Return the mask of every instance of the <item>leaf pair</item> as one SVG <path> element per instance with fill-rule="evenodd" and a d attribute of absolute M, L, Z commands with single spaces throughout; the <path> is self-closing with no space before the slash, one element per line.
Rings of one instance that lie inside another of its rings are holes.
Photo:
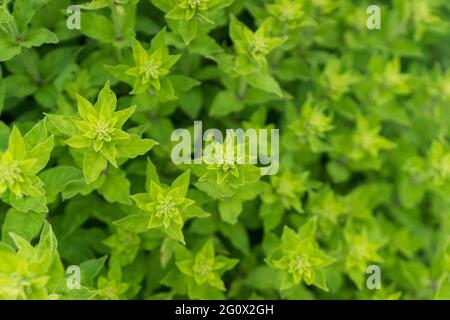
<path fill-rule="evenodd" d="M 38 212 L 47 212 L 45 193 L 42 181 L 36 176 L 46 165 L 50 158 L 50 155 L 53 148 L 54 140 L 53 136 L 48 136 L 45 126 L 45 121 L 41 121 L 36 125 L 23 137 L 18 129 L 14 127 L 11 132 L 9 140 L 7 151 L 0 151 L 0 194 L 3 200 L 18 210 L 25 212 L 31 210 Z"/>

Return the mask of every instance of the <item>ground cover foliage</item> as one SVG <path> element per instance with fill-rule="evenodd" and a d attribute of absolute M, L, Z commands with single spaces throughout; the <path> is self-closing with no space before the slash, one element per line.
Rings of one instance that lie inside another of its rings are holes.
<path fill-rule="evenodd" d="M 368 1 L 328 0 L 95 0 L 84 3 L 66 0 L 0 0 L 0 299 L 450 299 L 450 110 L 450 3 L 445 0 L 380 1 L 381 29 L 367 29 Z M 197 119 L 206 128 L 280 129 L 280 167 L 277 175 L 261 175 L 257 165 L 213 164 L 175 164 L 172 160 L 172 131 L 183 127 L 191 131 Z M 75 28 L 79 11 L 80 29 Z"/>

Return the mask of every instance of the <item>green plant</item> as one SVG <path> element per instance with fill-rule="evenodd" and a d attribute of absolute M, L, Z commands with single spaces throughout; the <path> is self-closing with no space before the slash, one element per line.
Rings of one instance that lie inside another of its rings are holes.
<path fill-rule="evenodd" d="M 381 29 L 366 28 L 368 0 L 93 0 L 80 3 L 70 0 L 0 0 L 0 299 L 450 299 L 450 119 L 448 110 L 450 103 L 450 3 L 444 0 L 380 1 Z M 278 170 L 268 177 L 260 160 L 279 147 Z M 171 161 L 178 139 L 190 136 L 181 161 Z M 78 12 L 67 8 L 79 4 L 80 29 L 68 28 L 66 21 Z M 234 144 L 226 129 L 250 130 L 244 140 Z M 379 290 L 368 285 L 372 270 L 379 270 Z M 265 132 L 279 128 L 280 139 L 260 139 Z M 205 142 L 201 162 L 195 151 L 199 142 Z M 222 133 L 223 140 L 207 134 L 209 128 Z M 196 121 L 201 120 L 205 134 L 197 132 Z M 241 148 L 250 154 L 238 155 Z"/>

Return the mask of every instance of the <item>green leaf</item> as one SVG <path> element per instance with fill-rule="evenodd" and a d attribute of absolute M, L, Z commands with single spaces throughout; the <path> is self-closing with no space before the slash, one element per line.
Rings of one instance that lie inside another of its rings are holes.
<path fill-rule="evenodd" d="M 216 54 L 220 53 L 224 51 L 222 47 L 211 37 L 206 35 L 203 35 L 196 38 L 191 42 L 189 46 L 189 50 L 190 52 L 198 54 L 205 57 L 212 57 Z"/>
<path fill-rule="evenodd" d="M 21 45 L 27 48 L 36 47 L 38 47 L 44 44 L 55 44 L 59 42 L 57 35 L 49 30 L 44 28 L 39 28 L 41 29 L 34 29 L 29 31 L 25 33 L 25 36 L 23 41 L 21 41 Z"/>
<path fill-rule="evenodd" d="M 74 125 L 69 117 L 65 116 L 46 114 L 49 123 L 45 125 L 50 126 L 61 133 L 71 136 L 72 135 L 76 135 L 78 132 Z"/>
<path fill-rule="evenodd" d="M 15 0 L 13 10 L 13 15 L 18 25 L 19 29 L 23 31 L 36 13 L 41 7 L 47 4 L 51 0 Z"/>
<path fill-rule="evenodd" d="M 172 182 L 171 188 L 179 188 L 180 191 L 179 192 L 180 196 L 185 196 L 187 192 L 189 187 L 190 177 L 190 170 L 189 170 L 185 172 Z"/>
<path fill-rule="evenodd" d="M 32 94 L 37 90 L 37 86 L 30 77 L 20 74 L 14 74 L 4 78 L 4 81 L 6 98 L 10 97 L 21 98 L 25 97 Z"/>
<path fill-rule="evenodd" d="M 93 287 L 94 285 L 94 279 L 99 275 L 100 271 L 104 268 L 107 257 L 105 256 L 103 257 L 82 262 L 80 265 L 81 284 L 85 285 L 86 286 Z"/>
<path fill-rule="evenodd" d="M 260 210 L 260 214 L 262 219 L 263 219 L 265 229 L 269 230 L 273 229 L 279 225 L 282 219 L 285 212 L 285 209 L 284 209 L 282 204 L 278 202 L 275 202 L 271 204 L 263 204 Z"/>
<path fill-rule="evenodd" d="M 147 227 L 150 219 L 150 215 L 142 214 L 133 214 L 114 222 L 114 224 L 121 227 L 125 229 L 136 233 L 140 233 L 148 231 L 148 227 Z"/>
<path fill-rule="evenodd" d="M 161 10 L 165 12 L 167 12 L 177 5 L 177 1 L 175 0 L 151 0 L 152 4 L 154 5 Z"/>
<path fill-rule="evenodd" d="M 84 177 L 82 171 L 75 167 L 69 166 L 59 166 L 43 171 L 40 175 L 40 179 L 44 182 L 46 191 L 46 196 L 48 203 L 53 203 L 56 199 L 58 194 L 64 192 L 69 185 L 73 183 L 84 183 Z"/>
<path fill-rule="evenodd" d="M 8 151 L 10 151 L 13 157 L 17 159 L 24 159 L 26 155 L 26 148 L 24 140 L 22 136 L 22 135 L 17 127 L 13 127 L 9 140 Z"/>
<path fill-rule="evenodd" d="M 264 73 L 255 73 L 257 74 L 252 74 L 245 76 L 245 79 L 254 87 L 263 90 L 267 92 L 272 93 L 279 97 L 283 97 L 283 93 L 278 83 L 273 77 L 268 74 Z"/>
<path fill-rule="evenodd" d="M 146 180 L 146 190 L 149 191 L 150 189 L 150 185 L 151 181 L 152 181 L 157 184 L 160 184 L 160 180 L 158 175 L 157 170 L 150 158 L 147 158 L 146 175 L 147 179 Z"/>
<path fill-rule="evenodd" d="M 140 155 L 144 155 L 150 150 L 151 150 L 153 146 L 158 145 L 158 143 L 151 139 L 142 139 L 138 136 L 130 133 L 130 139 L 126 140 L 119 141 L 115 144 L 120 157 L 124 157 L 132 159 Z"/>
<path fill-rule="evenodd" d="M 98 190 L 99 193 L 104 196 L 107 201 L 112 203 L 116 202 L 125 203 L 129 203 L 130 185 L 130 181 L 126 178 L 126 174 L 122 170 L 117 169 L 113 170 L 109 170 L 106 174 L 106 178 L 104 182 Z"/>
<path fill-rule="evenodd" d="M 112 22 L 104 16 L 97 14 L 86 12 L 82 14 L 81 25 L 81 32 L 87 36 L 103 43 L 113 43 L 115 39 L 115 33 Z"/>
<path fill-rule="evenodd" d="M 237 223 L 237 219 L 240 214 L 241 214 L 242 210 L 242 202 L 236 198 L 234 197 L 233 197 L 226 200 L 221 200 L 219 203 L 219 207 L 220 215 L 222 220 L 233 225 Z"/>
<path fill-rule="evenodd" d="M 13 21 L 13 17 L 8 11 L 6 7 L 0 7 L 0 24 L 5 24 L 9 23 Z"/>
<path fill-rule="evenodd" d="M 219 117 L 224 116 L 230 113 L 240 111 L 244 108 L 244 104 L 233 92 L 229 91 L 220 91 L 215 97 L 210 110 L 209 113 L 210 116 Z"/>
<path fill-rule="evenodd" d="M 83 168 L 83 172 L 85 179 L 88 184 L 93 182 L 97 180 L 100 174 L 106 169 L 107 165 L 107 160 L 100 153 L 92 151 L 88 151 L 84 153 Z"/>
<path fill-rule="evenodd" d="M 21 46 L 11 41 L 8 36 L 1 31 L 0 32 L 0 61 L 7 61 L 11 59 L 15 56 L 21 53 Z"/>
<path fill-rule="evenodd" d="M 11 207 L 7 212 L 5 220 L 2 227 L 2 241 L 9 244 L 9 245 L 13 245 L 13 241 L 9 235 L 11 232 L 20 236 L 26 240 L 30 241 L 39 234 L 42 227 L 44 221 L 45 215 L 44 213 L 39 213 L 21 212 Z"/>
<path fill-rule="evenodd" d="M 231 242 L 234 247 L 242 252 L 247 255 L 250 254 L 250 243 L 248 235 L 246 230 L 243 224 L 237 224 L 233 225 L 227 224 L 221 224 L 220 229 L 221 233 Z"/>
<path fill-rule="evenodd" d="M 10 205 L 19 211 L 23 212 L 27 212 L 32 211 L 38 213 L 47 213 L 48 211 L 47 205 L 47 201 L 45 196 L 30 197 L 16 198 L 16 196 L 12 194 L 11 193 L 10 200 Z"/>
<path fill-rule="evenodd" d="M 37 145 L 33 148 L 27 153 L 27 157 L 31 158 L 36 160 L 36 162 L 33 166 L 32 171 L 35 173 L 37 173 L 44 169 L 50 159 L 50 156 L 53 149 L 54 143 L 54 138 L 55 137 L 51 136 L 41 143 Z"/>
<path fill-rule="evenodd" d="M 179 32 L 183 39 L 186 45 L 189 45 L 191 42 L 197 35 L 199 27 L 199 23 L 195 20 L 194 19 L 187 21 L 181 20 L 183 21 L 178 21 L 177 30 L 177 32 Z"/>

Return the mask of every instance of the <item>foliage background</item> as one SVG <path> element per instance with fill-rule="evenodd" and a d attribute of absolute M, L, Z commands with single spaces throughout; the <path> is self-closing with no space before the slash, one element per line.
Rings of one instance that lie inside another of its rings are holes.
<path fill-rule="evenodd" d="M 450 299 L 450 205 L 448 197 L 450 190 L 450 70 L 450 3 L 445 0 L 377 1 L 382 9 L 382 30 L 366 29 L 368 1 L 330 0 L 214 1 L 188 15 L 177 1 L 97 0 L 82 7 L 80 31 L 66 28 L 66 8 L 76 1 L 60 0 L 2 1 L 0 5 L 0 151 L 1 230 L 0 261 L 0 298 L 165 299 L 181 298 L 276 299 Z M 171 132 L 177 128 L 192 128 L 193 120 L 203 120 L 206 128 L 281 128 L 281 169 L 277 176 L 260 178 L 258 182 L 224 186 L 218 193 L 199 183 L 197 171 L 191 167 L 188 197 L 211 216 L 186 220 L 183 230 L 185 245 L 172 239 L 161 229 L 148 229 L 142 224 L 127 229 L 116 222 L 140 211 L 129 196 L 144 192 L 150 179 L 169 185 L 187 169 L 170 162 Z M 73 116 L 77 114 L 77 93 L 92 102 L 108 80 L 118 99 L 118 111 L 135 104 L 136 110 L 124 126 L 126 131 L 160 143 L 147 153 L 119 161 L 117 170 L 110 163 L 97 180 L 87 185 L 78 153 L 64 143 L 65 139 L 46 115 Z M 27 203 L 12 201 L 7 186 L 6 152 L 9 140 L 19 146 L 20 138 L 9 138 L 14 125 L 24 134 L 38 124 L 25 142 L 28 149 L 53 138 L 50 159 L 43 169 L 33 174 L 30 183 L 42 189 L 40 200 L 26 194 Z M 134 84 L 118 65 L 133 66 L 132 41 L 135 37 L 147 49 L 152 38 L 166 26 L 165 40 L 171 55 L 181 55 L 165 77 L 163 88 L 130 93 Z M 366 288 L 366 268 L 373 263 L 381 266 L 382 284 L 380 291 Z M 65 266 L 80 265 L 83 289 L 67 290 Z M 189 253 L 200 251 L 205 269 L 195 269 Z M 259 38 L 244 32 L 238 20 L 254 31 L 262 26 Z"/>

